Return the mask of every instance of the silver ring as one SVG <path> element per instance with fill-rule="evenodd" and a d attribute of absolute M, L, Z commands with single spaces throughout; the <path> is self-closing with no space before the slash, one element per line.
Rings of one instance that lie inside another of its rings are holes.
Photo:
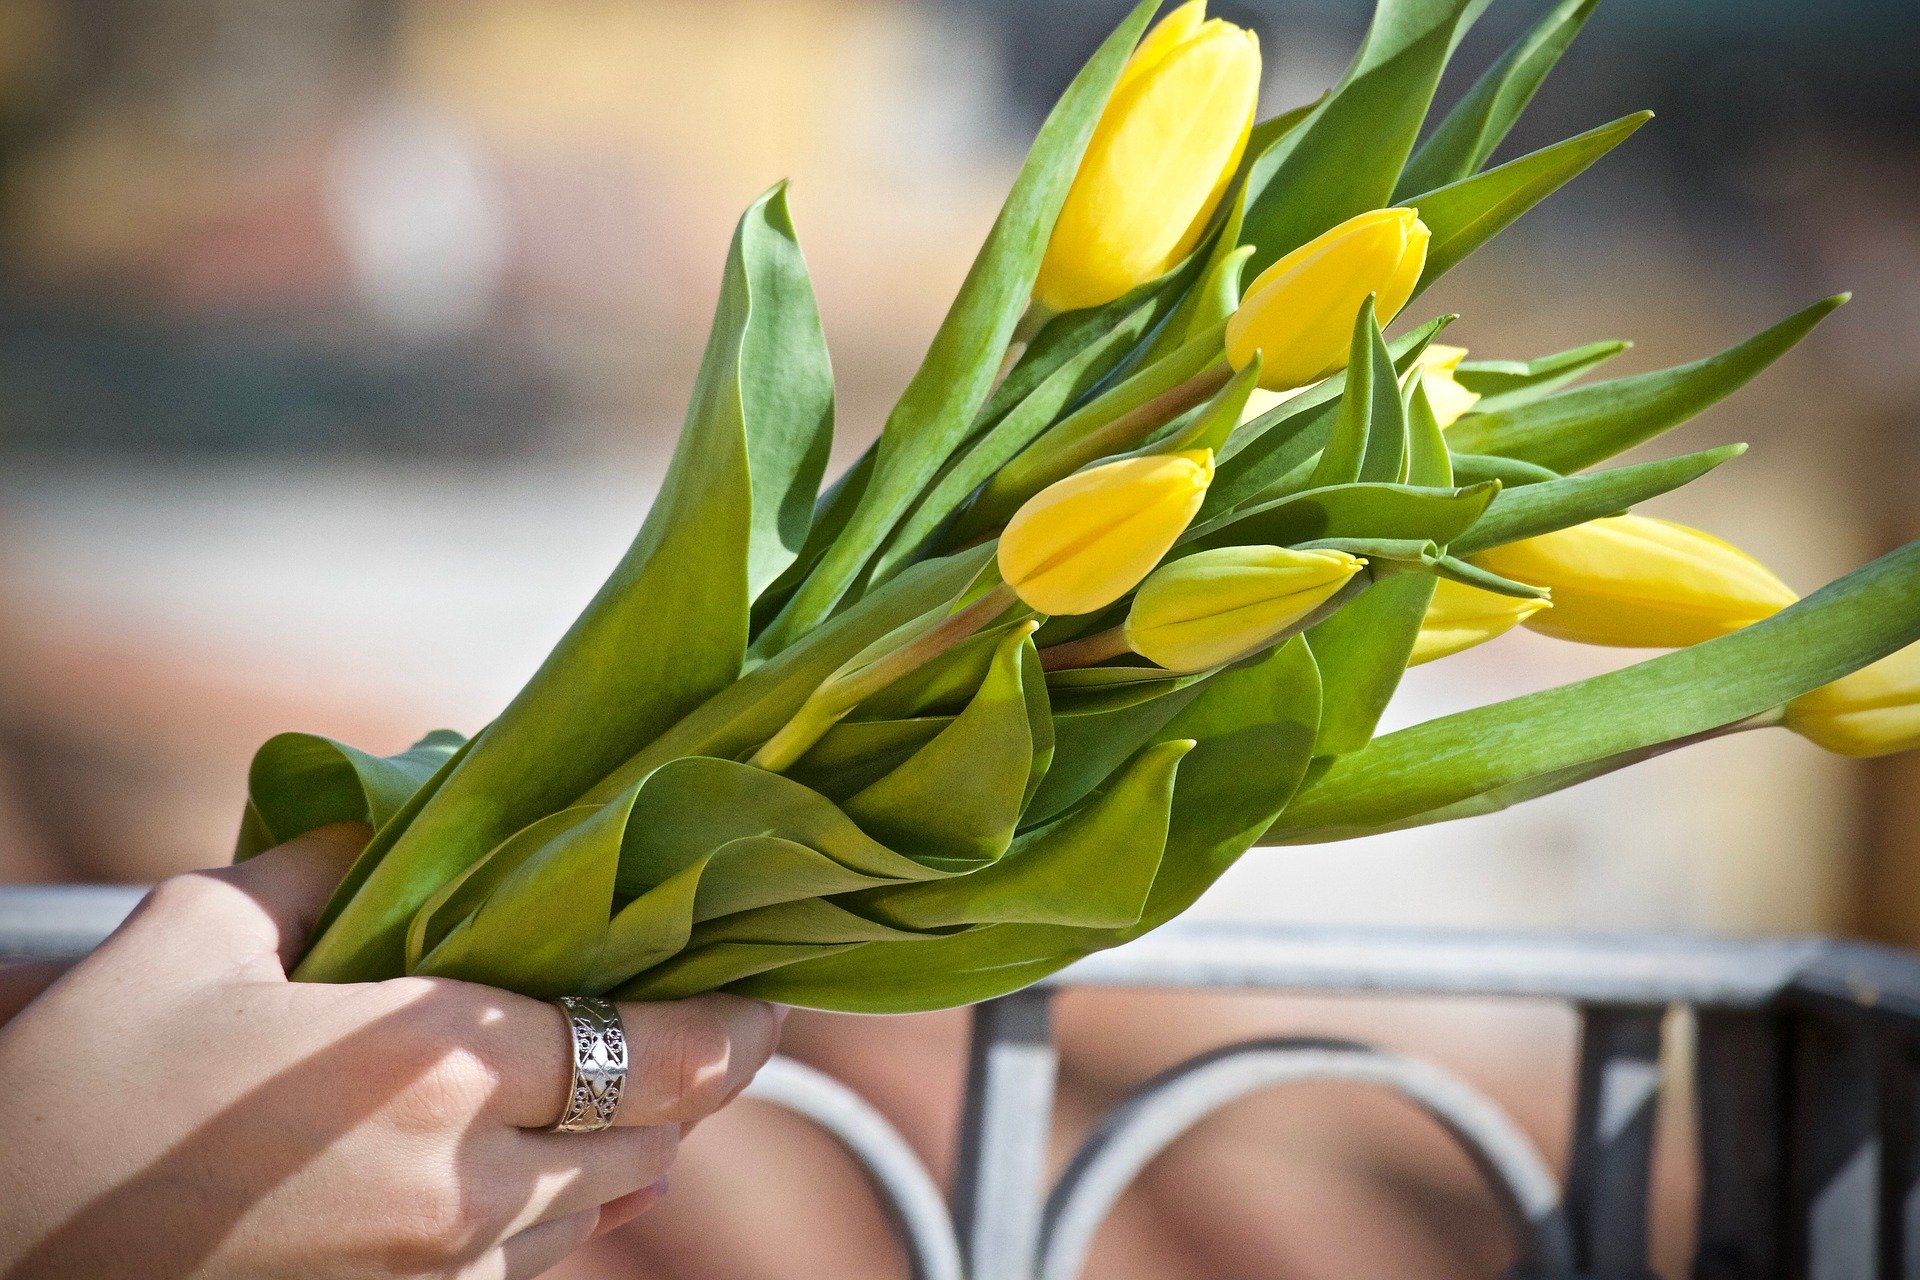
<path fill-rule="evenodd" d="M 572 1052 L 572 1072 L 567 1101 L 553 1132 L 578 1133 L 599 1131 L 612 1126 L 626 1082 L 628 1067 L 627 1039 L 619 1012 L 614 1002 L 595 997 L 564 997 L 556 1002 L 568 1019 Z"/>

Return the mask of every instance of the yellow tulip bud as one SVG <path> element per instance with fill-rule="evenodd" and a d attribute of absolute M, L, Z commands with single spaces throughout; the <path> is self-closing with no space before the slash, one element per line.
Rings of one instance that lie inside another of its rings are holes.
<path fill-rule="evenodd" d="M 1439 579 L 1424 619 L 1408 665 L 1415 666 L 1451 655 L 1490 641 L 1550 606 L 1549 600 L 1510 597 L 1447 579 Z"/>
<path fill-rule="evenodd" d="M 1365 560 L 1337 550 L 1295 550 L 1273 546 L 1236 546 L 1201 552 L 1160 567 L 1139 586 L 1124 630 L 1131 650 L 1172 671 L 1200 671 L 1263 650 L 1333 597 L 1365 564 Z"/>
<path fill-rule="evenodd" d="M 1460 384 L 1455 376 L 1458 367 L 1468 353 L 1466 348 L 1431 343 L 1423 352 L 1419 362 L 1420 374 L 1429 405 L 1440 428 L 1445 429 L 1474 407 L 1481 397 Z"/>
<path fill-rule="evenodd" d="M 1920 747 L 1920 642 L 1908 646 L 1868 666 L 1792 700 L 1785 709 L 1786 727 L 1829 751 L 1848 756 L 1878 756 Z"/>
<path fill-rule="evenodd" d="M 1261 385 L 1270 390 L 1284 390 L 1315 382 L 1343 368 L 1348 358 L 1356 313 L 1370 293 L 1375 299 L 1375 316 L 1383 326 L 1395 317 L 1409 299 L 1424 267 L 1430 232 L 1413 209 L 1389 208 L 1358 214 L 1274 262 L 1252 282 L 1226 328 L 1226 351 L 1234 369 L 1245 367 L 1256 350 L 1263 354 Z"/>
<path fill-rule="evenodd" d="M 1220 19 L 1205 20 L 1205 0 L 1191 0 L 1170 13 L 1142 41 L 1127 64 L 1095 128 L 1057 220 L 1035 284 L 1034 297 L 1046 310 L 1058 312 L 1102 305 L 1170 270 L 1193 250 L 1238 166 L 1253 120 L 1261 72 L 1255 34 Z"/>
<path fill-rule="evenodd" d="M 1091 613 L 1118 599 L 1145 578 L 1197 513 L 1214 472 L 1211 450 L 1196 451 L 1129 458 L 1094 467 L 1059 480 L 1028 500 L 1013 516 L 999 540 L 997 558 L 1002 578 L 1030 608 L 1052 616 Z"/>
<path fill-rule="evenodd" d="M 1794 603 L 1797 595 L 1760 562 L 1728 543 L 1684 524 L 1627 514 L 1598 520 L 1475 554 L 1473 562 L 1505 577 L 1550 589 L 1555 607 L 1526 621 L 1531 630 L 1582 643 L 1630 647 L 1683 647 L 1735 631 Z"/>

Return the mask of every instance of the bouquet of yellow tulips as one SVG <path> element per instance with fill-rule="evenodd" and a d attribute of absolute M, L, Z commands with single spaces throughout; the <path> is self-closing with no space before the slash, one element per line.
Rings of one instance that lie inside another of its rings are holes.
<path fill-rule="evenodd" d="M 1050 114 L 931 347 L 871 450 L 821 492 L 835 409 L 827 349 L 782 185 L 756 199 L 737 226 L 684 431 L 661 492 L 625 559 L 516 699 L 470 740 L 444 730 L 387 759 L 305 734 L 273 738 L 255 759 L 239 857 L 327 822 L 360 818 L 377 833 L 336 894 L 298 976 L 334 982 L 436 973 L 534 993 L 666 998 L 720 988 L 817 1008 L 904 1012 L 1001 995 L 1175 917 L 1251 846 L 1339 839 L 1483 813 L 1579 782 L 1691 740 L 1774 724 L 1849 754 L 1920 744 L 1920 542 L 1800 599 L 1766 568 L 1722 540 L 1628 510 L 1720 466 L 1742 445 L 1594 469 L 1682 422 L 1756 376 L 1844 299 L 1824 300 L 1720 354 L 1659 372 L 1579 384 L 1626 344 L 1607 342 L 1521 361 L 1477 361 L 1436 341 L 1452 316 L 1386 330 L 1434 280 L 1638 129 L 1641 113 L 1496 166 L 1488 160 L 1590 12 L 1594 0 L 1559 2 L 1430 127 L 1428 110 L 1446 60 L 1486 0 L 1383 0 L 1349 72 L 1319 100 L 1259 121 L 1257 43 L 1192 0 L 1151 26 L 1158 0 L 1144 0 L 1094 54 Z M 1672 650 L 1620 671 L 1375 736 L 1404 669 L 1492 640 L 1515 625 L 1578 642 Z"/>

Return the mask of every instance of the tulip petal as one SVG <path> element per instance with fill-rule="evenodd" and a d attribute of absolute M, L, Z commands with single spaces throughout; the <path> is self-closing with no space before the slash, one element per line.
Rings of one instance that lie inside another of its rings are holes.
<path fill-rule="evenodd" d="M 1550 588 L 1556 608 L 1527 622 L 1531 629 L 1580 643 L 1632 647 L 1685 647 L 1746 627 L 1795 602 L 1796 595 L 1759 561 L 1712 535 L 1664 520 L 1630 515 L 1602 519 L 1480 552 L 1473 561 L 1506 577 Z"/>
<path fill-rule="evenodd" d="M 1236 169 L 1252 123 L 1261 64 L 1252 33 L 1216 20 L 1194 25 L 1192 4 L 1175 11 L 1144 42 L 1120 80 L 1094 132 L 1057 220 L 1035 286 L 1035 297 L 1054 313 L 1099 306 L 1162 274 L 1191 252 Z"/>

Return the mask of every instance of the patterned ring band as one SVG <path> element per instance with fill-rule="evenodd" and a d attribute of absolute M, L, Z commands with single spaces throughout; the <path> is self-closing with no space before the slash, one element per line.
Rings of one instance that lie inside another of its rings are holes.
<path fill-rule="evenodd" d="M 597 997 L 563 997 L 557 1002 L 568 1020 L 572 1049 L 572 1075 L 567 1101 L 553 1132 L 594 1132 L 611 1127 L 625 1086 L 628 1068 L 628 1047 L 623 1024 L 615 1003 Z"/>

